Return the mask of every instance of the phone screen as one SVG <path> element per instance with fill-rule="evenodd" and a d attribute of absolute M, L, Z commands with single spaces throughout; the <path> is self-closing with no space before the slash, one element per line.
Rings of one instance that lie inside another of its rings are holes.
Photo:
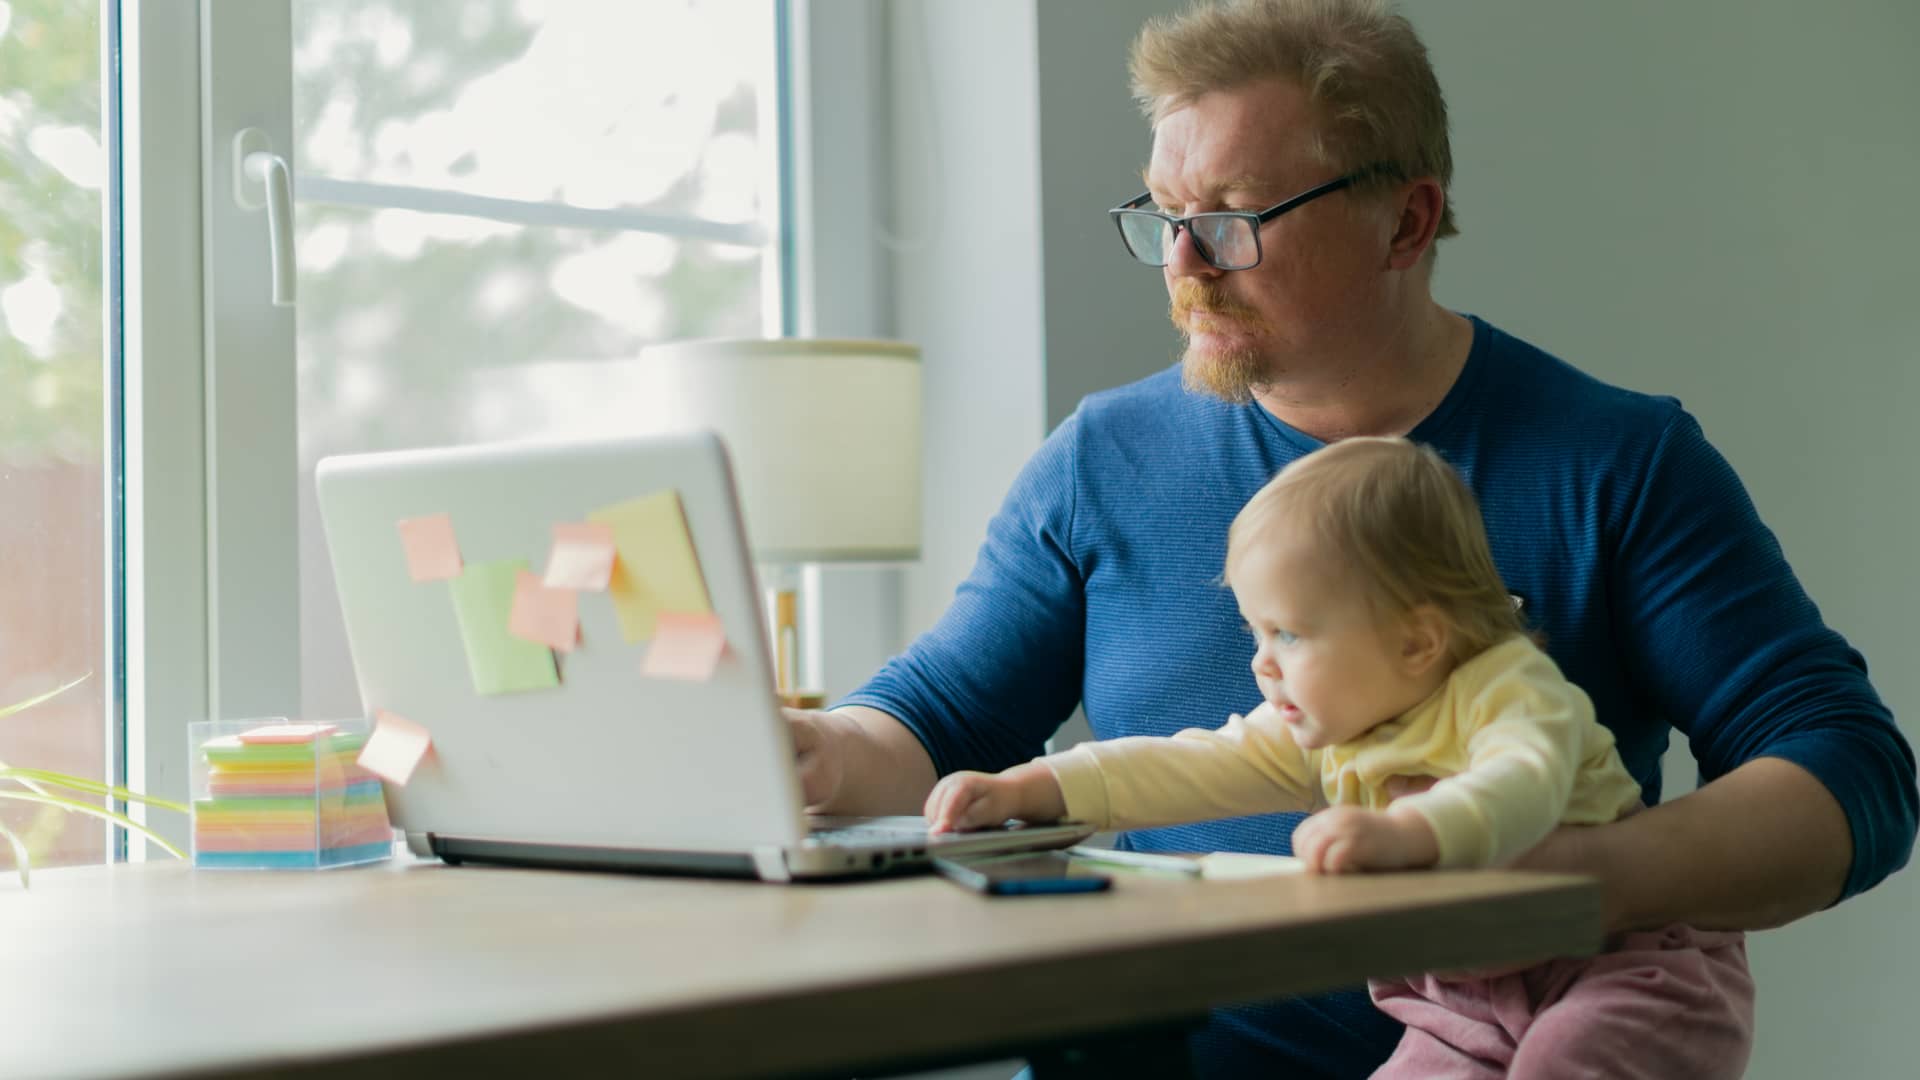
<path fill-rule="evenodd" d="M 935 870 L 969 888 L 993 895 L 1011 895 L 1101 891 L 1110 887 L 1111 878 L 1061 852 L 1051 852 L 932 859 Z"/>

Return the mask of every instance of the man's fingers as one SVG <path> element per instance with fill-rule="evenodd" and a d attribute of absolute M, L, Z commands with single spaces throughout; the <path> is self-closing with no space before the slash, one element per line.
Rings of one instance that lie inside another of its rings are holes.
<path fill-rule="evenodd" d="M 783 708 L 782 712 L 788 722 L 793 743 L 797 754 L 803 756 L 817 749 L 821 741 L 821 735 L 813 720 L 810 712 L 788 708 Z"/>

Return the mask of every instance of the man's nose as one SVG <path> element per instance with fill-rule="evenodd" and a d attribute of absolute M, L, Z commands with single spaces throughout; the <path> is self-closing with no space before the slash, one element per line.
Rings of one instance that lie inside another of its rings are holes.
<path fill-rule="evenodd" d="M 1201 255 L 1189 228 L 1182 227 L 1177 230 L 1169 256 L 1166 269 L 1171 277 L 1203 278 L 1212 279 L 1220 277 L 1224 272 L 1207 262 Z"/>

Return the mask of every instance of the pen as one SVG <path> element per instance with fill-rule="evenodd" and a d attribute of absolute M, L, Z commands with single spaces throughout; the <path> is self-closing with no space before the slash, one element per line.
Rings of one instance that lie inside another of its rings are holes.
<path fill-rule="evenodd" d="M 1066 849 L 1069 855 L 1094 863 L 1103 863 L 1120 867 L 1168 872 L 1190 876 L 1199 876 L 1201 869 L 1197 861 L 1185 856 L 1157 854 L 1079 846 Z"/>

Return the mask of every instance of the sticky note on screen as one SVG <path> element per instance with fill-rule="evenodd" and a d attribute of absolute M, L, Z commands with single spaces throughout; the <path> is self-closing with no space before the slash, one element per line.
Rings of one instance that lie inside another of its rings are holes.
<path fill-rule="evenodd" d="M 660 612 L 656 617 L 654 633 L 642 664 L 642 673 L 649 677 L 703 682 L 710 680 L 727 647 L 725 633 L 718 616 L 710 613 Z"/>
<path fill-rule="evenodd" d="M 523 571 L 517 574 L 508 628 L 515 637 L 561 651 L 572 651 L 579 636 L 578 609 L 578 594 L 570 589 L 546 587 L 534 574 Z"/>
<path fill-rule="evenodd" d="M 411 579 L 417 582 L 454 579 L 462 573 L 462 562 L 453 525 L 449 514 L 441 513 L 400 520 L 398 525 Z"/>
<path fill-rule="evenodd" d="M 357 765 L 385 780 L 404 787 L 431 746 L 431 737 L 426 728 L 396 714 L 383 710 L 376 710 L 376 727 L 357 758 Z"/>
<path fill-rule="evenodd" d="M 612 527 L 617 555 L 609 590 L 626 642 L 646 641 L 653 637 L 656 618 L 662 612 L 710 613 L 712 609 L 677 491 L 669 490 L 592 511 L 588 520 Z"/>
<path fill-rule="evenodd" d="M 597 592 L 606 590 L 610 584 L 616 556 L 613 528 L 605 523 L 560 523 L 552 526 L 553 540 L 543 581 L 550 588 Z"/>
<path fill-rule="evenodd" d="M 509 629 L 518 575 L 528 570 L 525 560 L 503 560 L 468 564 L 461 575 L 449 583 L 475 692 L 490 695 L 557 687 L 559 681 L 550 648 L 514 636 Z"/>

